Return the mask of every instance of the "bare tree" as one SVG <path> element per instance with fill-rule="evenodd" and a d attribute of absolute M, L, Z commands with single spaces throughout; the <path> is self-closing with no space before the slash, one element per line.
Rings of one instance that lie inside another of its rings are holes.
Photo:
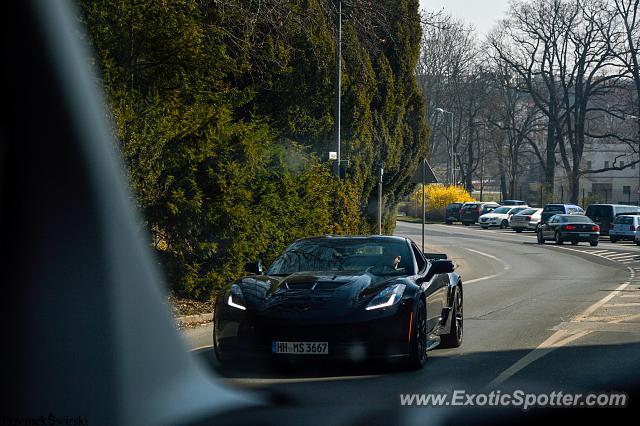
<path fill-rule="evenodd" d="M 429 153 L 430 158 L 436 161 L 446 160 L 451 163 L 451 153 L 456 152 L 455 161 L 460 172 L 461 180 L 470 191 L 472 186 L 472 175 L 478 166 L 478 157 L 472 134 L 474 121 L 482 104 L 482 85 L 478 67 L 479 51 L 474 28 L 464 22 L 454 20 L 450 15 L 441 15 L 439 25 L 423 25 L 422 51 L 417 70 L 418 82 L 426 97 L 428 118 L 432 126 Z M 454 120 L 453 133 L 449 124 L 450 117 L 439 114 L 438 107 L 452 112 Z"/>

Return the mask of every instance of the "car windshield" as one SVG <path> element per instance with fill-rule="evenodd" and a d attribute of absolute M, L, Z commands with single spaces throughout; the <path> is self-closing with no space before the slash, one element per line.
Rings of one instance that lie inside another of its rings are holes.
<path fill-rule="evenodd" d="M 563 205 L 548 205 L 544 207 L 543 212 L 546 213 L 564 213 L 564 209 Z"/>
<path fill-rule="evenodd" d="M 505 207 L 500 207 L 493 210 L 492 213 L 496 213 L 500 214 L 509 213 L 513 208 L 514 207 L 509 207 L 503 206 Z"/>
<path fill-rule="evenodd" d="M 525 209 L 525 210 L 518 212 L 517 215 L 530 215 L 535 214 L 537 210 L 535 209 Z"/>
<path fill-rule="evenodd" d="M 617 216 L 614 222 L 616 224 L 633 224 L 634 222 L 634 218 L 631 216 Z"/>
<path fill-rule="evenodd" d="M 280 276 L 288 275 L 299 272 L 324 271 L 367 272 L 377 275 L 404 275 L 412 272 L 413 264 L 408 245 L 403 241 L 366 240 L 362 239 L 322 239 L 318 240 L 302 240 L 292 245 L 279 257 L 273 263 L 266 274 Z"/>

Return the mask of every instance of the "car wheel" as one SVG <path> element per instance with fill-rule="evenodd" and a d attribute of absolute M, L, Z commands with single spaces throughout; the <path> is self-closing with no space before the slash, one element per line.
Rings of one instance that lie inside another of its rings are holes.
<path fill-rule="evenodd" d="M 470 223 L 468 222 L 463 222 L 463 225 L 466 226 L 470 226 Z"/>
<path fill-rule="evenodd" d="M 576 245 L 578 245 L 578 241 L 571 241 L 571 244 L 575 246 Z"/>
<path fill-rule="evenodd" d="M 454 303 L 451 321 L 450 333 L 441 336 L 441 342 L 440 347 L 445 348 L 455 348 L 461 346 L 463 338 L 463 299 L 461 289 L 456 289 L 456 294 L 454 298 Z"/>
<path fill-rule="evenodd" d="M 426 361 L 427 355 L 426 351 L 428 335 L 427 334 L 427 324 L 426 307 L 424 301 L 420 299 L 414 311 L 413 320 L 413 327 L 411 337 L 411 342 L 409 350 L 409 357 L 407 365 L 408 368 L 417 370 L 422 368 Z"/>
<path fill-rule="evenodd" d="M 618 241 L 617 238 L 614 237 L 610 237 L 610 242 L 612 243 L 616 243 Z"/>
<path fill-rule="evenodd" d="M 635 241 L 635 244 L 639 246 L 640 246 L 640 241 Z"/>
<path fill-rule="evenodd" d="M 561 235 L 557 232 L 556 231 L 554 238 L 555 243 L 558 245 L 562 245 L 564 242 L 560 236 Z"/>
<path fill-rule="evenodd" d="M 590 244 L 591 247 L 595 247 L 598 246 L 598 241 L 591 241 Z"/>
<path fill-rule="evenodd" d="M 523 231 L 523 229 L 521 228 L 514 228 L 514 231 L 517 233 L 522 233 Z"/>
<path fill-rule="evenodd" d="M 224 365 L 228 363 L 228 360 L 219 350 L 216 337 L 215 325 L 215 321 L 214 320 L 213 331 L 213 348 L 215 357 L 220 364 Z"/>
<path fill-rule="evenodd" d="M 481 228 L 486 230 L 487 229 L 490 227 L 486 226 L 481 226 Z"/>
<path fill-rule="evenodd" d="M 538 230 L 537 235 L 537 240 L 539 244 L 544 244 L 545 242 L 542 232 L 542 230 Z"/>
<path fill-rule="evenodd" d="M 503 220 L 500 225 L 501 230 L 502 229 L 505 229 L 509 227 L 508 222 L 507 220 Z"/>

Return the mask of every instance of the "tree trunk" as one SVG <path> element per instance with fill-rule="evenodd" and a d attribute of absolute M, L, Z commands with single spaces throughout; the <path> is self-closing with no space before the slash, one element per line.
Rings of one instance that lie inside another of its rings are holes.
<path fill-rule="evenodd" d="M 546 146 L 546 159 L 545 178 L 543 196 L 543 205 L 551 201 L 554 193 L 555 169 L 556 160 L 555 155 L 556 137 L 555 126 L 550 118 L 548 122 Z"/>

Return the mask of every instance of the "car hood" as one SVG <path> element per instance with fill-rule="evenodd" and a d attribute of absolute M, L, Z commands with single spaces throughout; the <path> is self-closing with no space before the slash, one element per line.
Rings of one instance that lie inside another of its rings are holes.
<path fill-rule="evenodd" d="M 492 219 L 490 218 L 504 219 L 508 217 L 508 215 L 506 214 L 488 213 L 487 214 L 481 215 L 480 218 L 485 218 Z"/>
<path fill-rule="evenodd" d="M 307 314 L 348 312 L 362 305 L 391 283 L 404 280 L 407 276 L 379 276 L 367 273 L 328 272 L 302 272 L 292 274 L 286 277 L 270 276 L 255 276 L 242 280 L 243 293 L 253 308 L 263 315 L 276 316 L 303 316 Z"/>

